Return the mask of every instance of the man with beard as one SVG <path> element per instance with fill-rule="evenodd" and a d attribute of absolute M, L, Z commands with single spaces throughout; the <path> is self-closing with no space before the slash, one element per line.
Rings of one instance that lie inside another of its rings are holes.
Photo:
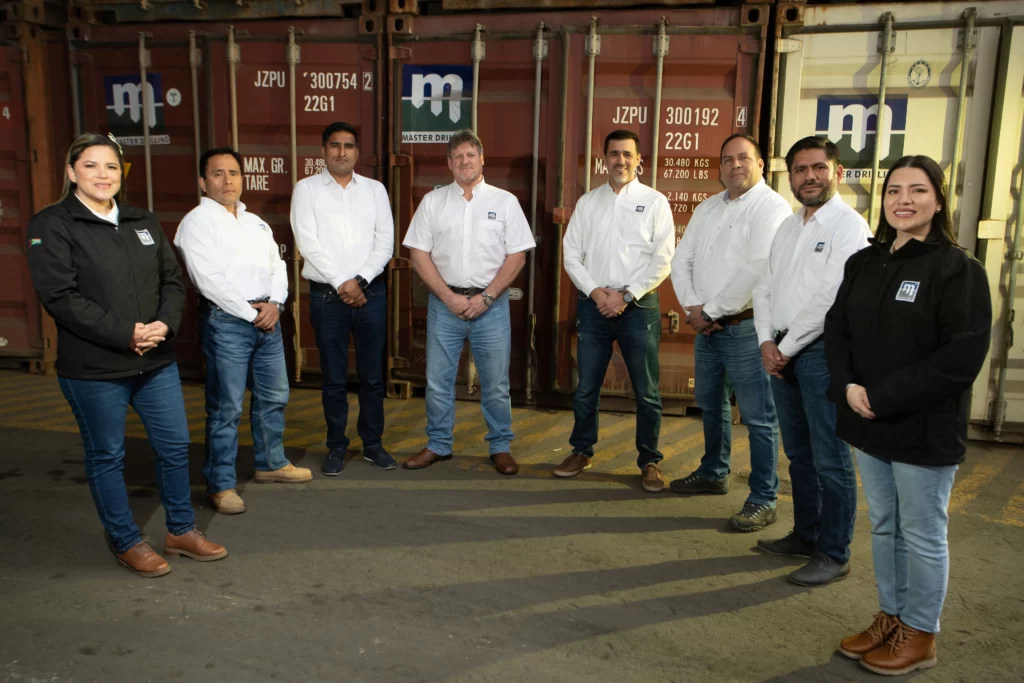
<path fill-rule="evenodd" d="M 762 177 L 764 164 L 756 141 L 746 134 L 735 134 L 726 139 L 720 153 L 720 181 L 726 190 L 707 199 L 696 208 L 672 261 L 672 281 L 677 297 L 687 314 L 687 323 L 697 334 L 695 341 L 695 397 L 702 414 L 706 449 L 699 468 L 684 478 L 671 482 L 670 489 L 681 494 L 728 494 L 731 450 L 731 421 L 730 394 L 733 390 L 749 434 L 751 469 L 748 496 L 741 510 L 730 519 L 730 526 L 741 532 L 757 531 L 776 521 L 778 426 L 768 375 L 762 364 L 751 301 L 752 291 L 765 269 L 773 237 L 783 220 L 793 214 L 788 202 L 767 186 Z"/>
<path fill-rule="evenodd" d="M 657 465 L 664 457 L 658 450 L 662 405 L 659 389 L 659 346 L 662 327 L 658 288 L 670 273 L 675 246 L 675 229 L 670 207 L 664 194 L 638 182 L 637 168 L 641 162 L 638 136 L 633 131 L 617 130 L 609 133 L 604 142 L 604 154 L 610 179 L 579 199 L 563 240 L 565 269 L 578 290 L 577 313 L 577 361 L 579 381 L 573 400 L 575 422 L 569 441 L 573 452 L 552 472 L 559 477 L 570 478 L 589 468 L 598 436 L 598 413 L 601 388 L 613 350 L 613 343 L 617 341 L 634 391 L 637 409 L 635 442 L 642 487 L 652 493 L 663 491 L 664 483 Z"/>
<path fill-rule="evenodd" d="M 535 239 L 516 196 L 483 181 L 484 156 L 482 143 L 472 131 L 464 130 L 451 135 L 447 149 L 447 163 L 455 181 L 426 194 L 416 210 L 403 243 L 410 250 L 413 269 L 431 293 L 428 302 L 426 353 L 427 446 L 403 464 L 405 469 L 421 469 L 452 458 L 455 415 L 455 381 L 463 348 L 468 338 L 479 375 L 481 387 L 481 410 L 488 427 L 489 456 L 497 473 L 514 476 L 520 468 L 510 453 L 513 436 L 509 384 L 511 330 L 508 289 L 525 264 L 525 252 L 535 247 Z"/>
<path fill-rule="evenodd" d="M 798 585 L 817 586 L 841 579 L 849 574 L 849 557 L 857 504 L 856 478 L 850 449 L 836 434 L 836 407 L 825 395 L 831 379 L 824 354 L 823 323 L 842 281 L 847 258 L 867 245 L 870 232 L 866 221 L 836 194 L 843 172 L 837 147 L 825 138 L 807 137 L 794 144 L 785 157 L 792 191 L 804 208 L 783 222 L 772 244 L 767 270 L 753 293 L 755 322 L 763 363 L 772 378 L 771 382 L 784 448 L 790 464 L 794 506 L 794 529 L 786 537 L 775 541 L 758 541 L 758 549 L 772 554 L 810 557 L 810 562 L 790 575 L 790 580 Z"/>

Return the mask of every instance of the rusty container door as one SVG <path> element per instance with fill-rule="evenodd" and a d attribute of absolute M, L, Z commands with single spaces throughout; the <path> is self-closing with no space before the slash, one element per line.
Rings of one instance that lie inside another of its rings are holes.
<path fill-rule="evenodd" d="M 21 73 L 21 50 L 4 46 L 0 51 L 0 163 L 0 274 L 2 278 L 0 289 L 0 356 L 21 359 L 40 358 L 42 354 L 40 307 L 31 282 L 25 257 L 27 245 L 26 228 L 32 214 L 28 144 Z"/>
<path fill-rule="evenodd" d="M 390 17 L 393 96 L 391 142 L 397 161 L 392 189 L 402 236 L 419 201 L 431 189 L 451 182 L 443 143 L 454 129 L 471 127 L 475 109 L 477 128 L 485 147 L 486 181 L 515 193 L 528 217 L 533 213 L 533 189 L 536 184 L 537 206 L 534 227 L 538 242 L 532 276 L 529 266 L 513 285 L 511 382 L 514 398 L 563 405 L 575 386 L 575 314 L 577 293 L 561 265 L 561 239 L 574 203 L 589 188 L 607 180 L 601 153 L 604 135 L 617 128 L 635 129 L 642 137 L 643 183 L 656 183 L 672 203 L 679 238 L 695 205 L 718 190 L 717 157 L 722 140 L 734 132 L 757 133 L 768 9 L 759 5 L 733 9 L 603 12 L 593 26 L 591 13 L 576 12 L 428 17 Z M 679 323 L 679 308 L 668 280 L 661 288 L 664 329 L 661 345 L 661 385 L 669 412 L 692 402 L 693 339 Z M 426 288 L 403 270 L 399 291 L 401 339 L 398 348 L 394 377 L 421 383 L 425 372 Z M 630 386 L 621 355 L 616 351 L 605 382 L 606 397 L 631 397 Z M 474 374 L 467 354 L 460 372 L 460 393 L 474 393 Z M 656 108 L 659 51 L 662 55 L 661 109 Z M 539 125 L 534 125 L 538 72 L 540 76 Z M 594 53 L 594 86 L 589 83 L 590 53 Z M 537 140 L 537 179 L 533 174 L 535 129 Z M 588 122 L 587 111 L 592 91 L 593 118 Z M 652 145 L 658 120 L 657 149 Z"/>
<path fill-rule="evenodd" d="M 322 169 L 320 134 L 331 121 L 347 120 L 360 131 L 362 163 L 356 172 L 377 177 L 377 35 L 355 20 L 334 19 L 327 21 L 220 23 L 93 27 L 86 40 L 74 40 L 85 130 L 113 131 L 123 145 L 129 170 L 127 182 L 130 203 L 145 207 L 151 191 L 154 209 L 169 239 L 173 238 L 181 218 L 198 203 L 198 153 L 211 147 L 235 146 L 243 158 L 245 181 L 241 201 L 270 225 L 289 268 L 289 312 L 281 317 L 290 376 L 297 381 L 303 371 L 319 373 L 319 361 L 309 321 L 308 284 L 298 276 L 302 265 L 294 253 L 289 216 L 293 183 Z M 197 377 L 202 375 L 202 355 L 198 338 L 198 297 L 192 284 L 177 349 L 183 375 Z M 140 48 L 145 48 L 150 126 L 148 175 L 142 127 Z M 294 71 L 295 136 L 293 140 L 291 94 Z M 144 33 L 145 45 L 139 45 L 139 33 Z"/>

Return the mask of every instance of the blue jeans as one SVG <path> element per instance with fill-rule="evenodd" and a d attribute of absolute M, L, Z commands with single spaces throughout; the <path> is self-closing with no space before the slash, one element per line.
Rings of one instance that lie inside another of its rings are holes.
<path fill-rule="evenodd" d="M 735 392 L 742 419 L 748 430 L 751 466 L 748 502 L 763 505 L 775 505 L 779 483 L 777 475 L 778 422 L 768 374 L 764 368 L 753 319 L 730 325 L 710 336 L 698 335 L 695 340 L 695 399 L 702 411 L 705 451 L 698 472 L 703 478 L 718 480 L 725 478 L 730 472 L 731 438 L 731 407 L 729 401 L 730 389 Z"/>
<path fill-rule="evenodd" d="M 511 407 L 509 391 L 509 371 L 511 347 L 511 327 L 507 291 L 496 299 L 489 309 L 474 320 L 466 321 L 453 314 L 441 300 L 431 294 L 429 298 L 427 325 L 427 383 L 426 396 L 428 449 L 440 455 L 450 455 L 453 449 L 452 431 L 455 419 L 455 380 L 464 343 L 468 339 L 479 376 L 481 389 L 481 410 L 488 428 L 489 455 L 509 451 L 513 437 Z"/>
<path fill-rule="evenodd" d="M 771 381 L 784 449 L 790 461 L 789 471 L 792 483 L 794 510 L 794 530 L 803 541 L 815 544 L 816 550 L 841 563 L 848 562 L 855 520 L 857 495 L 855 471 L 850 447 L 836 436 L 836 407 L 825 394 L 831 378 L 824 355 L 824 340 L 818 339 L 790 360 L 796 385 L 772 376 Z"/>
<path fill-rule="evenodd" d="M 873 561 L 881 610 L 898 617 L 911 628 L 931 633 L 939 632 L 940 616 L 947 590 L 949 563 L 947 536 L 949 501 L 957 466 L 920 466 L 890 461 L 856 450 L 863 488 L 868 502 L 871 525 Z"/>
<path fill-rule="evenodd" d="M 598 311 L 596 302 L 580 293 L 577 310 L 577 362 L 579 382 L 573 399 L 574 425 L 569 441 L 573 451 L 592 457 L 598 437 L 600 393 L 613 351 L 613 342 L 618 342 L 634 392 L 637 410 L 635 443 L 638 453 L 637 464 L 642 470 L 646 465 L 659 463 L 664 457 L 658 450 L 662 405 L 659 389 L 659 347 L 662 328 L 658 293 L 654 291 L 629 305 L 619 317 L 606 318 Z"/>
<path fill-rule="evenodd" d="M 155 469 L 160 498 L 165 510 L 167 531 L 175 535 L 185 534 L 196 526 L 189 481 L 189 432 L 177 364 L 173 363 L 158 370 L 134 377 L 111 380 L 79 380 L 59 377 L 59 384 L 76 418 L 85 450 L 85 468 L 91 493 L 102 524 L 116 552 L 125 552 L 141 540 L 141 533 L 133 520 L 124 479 L 125 423 L 128 405 L 132 406 L 144 425 L 150 444 L 156 453 Z"/>
<path fill-rule="evenodd" d="M 384 369 L 387 335 L 385 284 L 382 279 L 371 284 L 365 292 L 366 302 L 362 307 L 351 307 L 343 302 L 332 287 L 310 282 L 310 315 L 320 356 L 322 375 L 322 401 L 327 429 L 326 445 L 330 449 L 346 450 L 351 442 L 346 433 L 349 410 L 347 384 L 349 365 L 349 340 L 351 335 L 355 345 L 357 371 L 359 382 L 359 411 L 357 429 L 365 451 L 381 447 L 384 424 Z"/>
<path fill-rule="evenodd" d="M 236 484 L 236 460 L 238 448 L 238 430 L 246 389 L 251 389 L 250 423 L 254 446 L 255 466 L 257 470 L 277 470 L 289 464 L 283 447 L 284 411 L 289 395 L 289 388 L 280 323 L 270 332 L 262 331 L 249 322 L 235 317 L 212 305 L 204 304 L 201 309 L 202 325 L 202 348 L 207 367 L 206 388 L 206 457 L 204 471 L 209 492 L 214 493 L 234 488 Z"/>

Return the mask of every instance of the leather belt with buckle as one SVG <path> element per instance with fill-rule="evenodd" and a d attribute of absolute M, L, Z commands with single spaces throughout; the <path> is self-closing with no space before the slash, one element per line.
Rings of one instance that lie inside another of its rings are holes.
<path fill-rule="evenodd" d="M 470 297 L 475 296 L 484 292 L 486 288 L 472 287 L 465 288 L 448 285 L 451 291 L 459 295 L 468 296 Z"/>

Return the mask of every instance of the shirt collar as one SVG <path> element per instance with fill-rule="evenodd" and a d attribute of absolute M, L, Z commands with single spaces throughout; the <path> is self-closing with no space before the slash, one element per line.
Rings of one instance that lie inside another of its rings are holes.
<path fill-rule="evenodd" d="M 202 196 L 200 203 L 200 206 L 209 210 L 220 211 L 230 216 L 230 212 L 222 205 L 214 200 L 206 196 Z M 236 204 L 236 217 L 240 218 L 246 209 L 245 204 L 239 201 Z"/>
<path fill-rule="evenodd" d="M 334 177 L 330 173 L 329 171 L 325 166 L 320 173 L 322 181 L 324 185 L 336 184 L 341 187 Z M 360 177 L 357 173 L 353 172 L 350 184 L 357 183 Z"/>
<path fill-rule="evenodd" d="M 834 213 L 839 210 L 839 206 L 845 204 L 842 199 L 838 191 L 835 195 L 822 205 L 814 214 L 810 220 L 826 220 Z M 801 218 L 804 223 L 809 222 L 805 219 L 806 213 L 806 207 L 802 207 L 800 211 Z"/>
<path fill-rule="evenodd" d="M 450 186 L 450 191 L 460 197 L 464 195 L 462 187 L 457 183 L 459 182 L 453 180 Z M 481 177 L 481 179 L 472 189 L 472 195 L 475 197 L 478 193 L 478 191 L 487 185 L 485 178 Z"/>
<path fill-rule="evenodd" d="M 605 181 L 605 186 L 611 193 L 616 195 L 629 194 L 635 187 L 640 185 L 639 178 L 638 176 L 634 176 L 633 180 L 623 186 L 621 190 L 617 193 L 615 191 L 612 187 L 610 181 Z"/>
<path fill-rule="evenodd" d="M 759 181 L 759 182 L 749 189 L 749 190 L 739 197 L 734 199 L 730 197 L 728 189 L 725 191 L 722 198 L 724 203 L 728 204 L 734 202 L 741 202 L 746 200 L 757 193 L 762 190 L 763 187 L 767 186 L 762 176 Z"/>
<path fill-rule="evenodd" d="M 119 208 L 116 199 L 111 199 L 113 207 L 109 213 L 105 215 L 101 214 L 88 205 L 86 205 L 76 193 L 72 193 L 81 205 L 99 219 L 116 226 L 119 222 Z"/>

